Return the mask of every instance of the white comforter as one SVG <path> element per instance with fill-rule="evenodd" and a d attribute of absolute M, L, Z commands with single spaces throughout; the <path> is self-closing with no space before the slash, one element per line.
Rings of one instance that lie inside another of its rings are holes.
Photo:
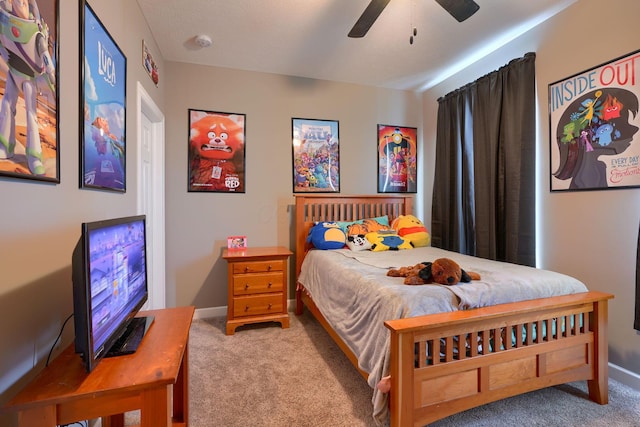
<path fill-rule="evenodd" d="M 379 425 L 385 423 L 388 417 L 387 396 L 377 390 L 376 385 L 382 377 L 389 374 L 389 332 L 382 323 L 386 320 L 493 305 L 498 304 L 588 291 L 586 286 L 578 280 L 564 274 L 512 264 L 493 261 L 459 254 L 432 247 L 424 247 L 409 250 L 376 252 L 367 251 L 357 252 L 346 249 L 325 251 L 311 250 L 305 258 L 298 281 L 304 286 L 325 318 L 358 358 L 360 368 L 369 373 L 368 383 L 373 389 L 374 418 Z M 385 276 L 388 269 L 414 265 L 420 262 L 431 261 L 444 257 L 453 259 L 465 270 L 480 273 L 481 280 L 451 286 L 433 285 L 408 286 L 403 284 L 403 279 Z"/>

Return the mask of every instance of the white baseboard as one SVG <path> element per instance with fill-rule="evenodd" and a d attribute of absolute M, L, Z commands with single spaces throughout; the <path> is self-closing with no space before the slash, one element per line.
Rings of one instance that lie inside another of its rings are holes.
<path fill-rule="evenodd" d="M 640 391 L 640 375 L 614 364 L 609 363 L 609 377 L 636 390 Z"/>
<path fill-rule="evenodd" d="M 204 308 L 196 309 L 194 313 L 193 319 L 203 319 L 215 317 L 222 317 L 226 316 L 227 312 L 227 306 L 220 307 L 216 307 Z"/>

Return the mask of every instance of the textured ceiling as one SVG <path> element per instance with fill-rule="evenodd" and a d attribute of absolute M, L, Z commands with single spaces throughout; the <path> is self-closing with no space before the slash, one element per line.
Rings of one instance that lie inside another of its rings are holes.
<path fill-rule="evenodd" d="M 476 0 L 481 9 L 466 21 L 459 23 L 433 0 L 392 0 L 363 39 L 348 38 L 347 34 L 370 0 L 137 0 L 165 60 L 352 83 L 395 89 L 425 90 L 569 6 L 577 0 Z M 213 42 L 210 47 L 202 48 L 194 40 L 200 33 L 210 36 Z M 418 30 L 413 45 L 408 41 L 414 27 Z"/>

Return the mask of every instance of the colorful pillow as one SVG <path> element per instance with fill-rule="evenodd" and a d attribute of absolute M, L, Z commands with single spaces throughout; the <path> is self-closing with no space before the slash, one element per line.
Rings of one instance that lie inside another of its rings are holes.
<path fill-rule="evenodd" d="M 393 230 L 379 230 L 381 231 L 370 232 L 365 235 L 365 237 L 371 244 L 371 250 L 375 252 L 380 251 L 406 249 L 412 249 L 413 247 L 410 242 L 401 237 Z"/>
<path fill-rule="evenodd" d="M 410 241 L 414 247 L 428 246 L 430 243 L 430 235 L 422 222 L 416 217 L 412 215 L 400 215 L 392 221 L 391 226 L 398 234 L 406 240 Z"/>
<path fill-rule="evenodd" d="M 348 248 L 354 251 L 362 251 L 371 249 L 372 244 L 366 238 L 364 234 L 353 234 L 347 236 L 346 244 Z"/>
<path fill-rule="evenodd" d="M 346 238 L 345 234 L 335 222 L 319 222 L 310 229 L 307 238 L 307 242 L 312 244 L 316 248 L 325 250 L 336 249 L 340 249 L 345 246 Z"/>
<path fill-rule="evenodd" d="M 346 235 L 347 233 L 347 227 L 353 224 L 363 224 L 365 220 L 373 220 L 380 224 L 384 226 L 390 226 L 389 220 L 387 215 L 376 217 L 373 218 L 363 219 L 353 221 L 338 221 L 337 223 Z"/>

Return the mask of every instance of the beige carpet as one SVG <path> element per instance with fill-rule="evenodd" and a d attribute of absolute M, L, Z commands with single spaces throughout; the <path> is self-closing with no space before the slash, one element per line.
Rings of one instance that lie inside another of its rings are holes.
<path fill-rule="evenodd" d="M 190 423 L 191 427 L 236 426 L 297 426 L 373 426 L 371 415 L 371 391 L 366 383 L 318 323 L 308 313 L 300 317 L 291 316 L 291 328 L 282 330 L 278 324 L 262 324 L 239 327 L 235 335 L 227 337 L 224 333 L 225 318 L 194 320 L 190 337 Z M 610 404 L 602 406 L 589 401 L 586 394 L 586 384 L 582 382 L 559 386 L 500 401 L 457 414 L 433 424 L 432 426 L 561 426 L 640 426 L 640 393 L 615 381 L 610 381 Z M 138 422 L 138 413 L 131 413 L 126 416 L 127 426 Z"/>

